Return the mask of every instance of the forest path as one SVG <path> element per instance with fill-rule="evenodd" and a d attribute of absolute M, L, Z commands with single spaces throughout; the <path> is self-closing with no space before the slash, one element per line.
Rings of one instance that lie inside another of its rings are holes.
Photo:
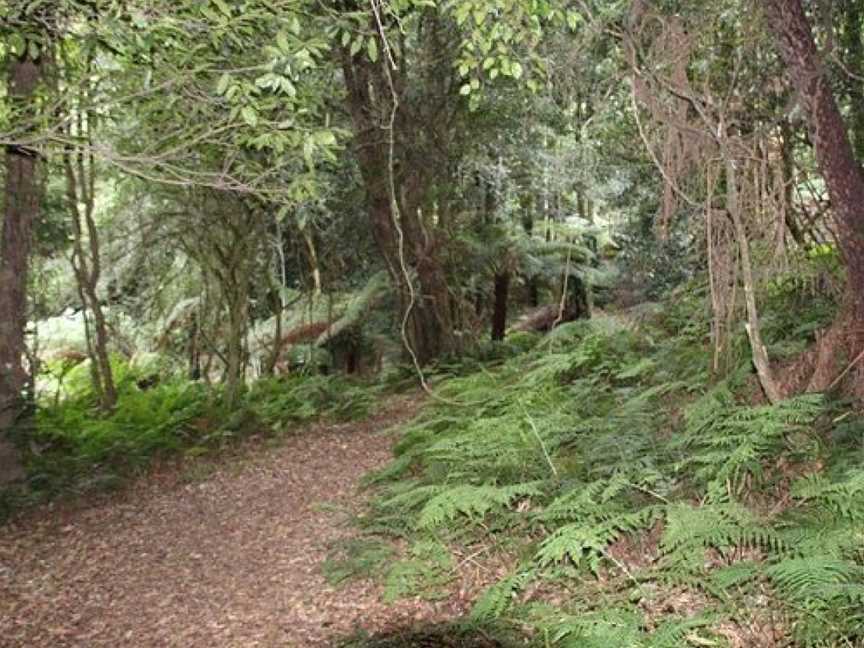
<path fill-rule="evenodd" d="M 410 418 L 419 408 L 418 396 L 389 401 L 372 420 L 341 425 L 313 425 L 274 448 L 253 452 L 242 460 L 221 463 L 206 479 L 148 479 L 90 509 L 58 505 L 0 529 L 0 646 L 28 648 L 74 646 L 184 647 L 327 646 L 328 638 L 357 629 L 376 631 L 421 619 L 433 620 L 445 611 L 415 600 L 387 607 L 380 603 L 380 588 L 369 582 L 356 582 L 337 590 L 327 585 L 320 568 L 334 543 L 351 535 L 345 512 L 358 510 L 365 500 L 356 490 L 361 476 L 390 460 L 393 435 L 381 431 Z"/>

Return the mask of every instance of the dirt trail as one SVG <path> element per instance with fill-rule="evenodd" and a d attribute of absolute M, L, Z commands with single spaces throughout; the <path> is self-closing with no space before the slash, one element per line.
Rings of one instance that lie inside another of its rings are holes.
<path fill-rule="evenodd" d="M 319 569 L 332 544 L 349 533 L 344 512 L 363 504 L 356 490 L 361 475 L 388 462 L 393 438 L 380 431 L 416 411 L 416 399 L 390 402 L 380 415 L 367 422 L 336 426 L 315 426 L 274 449 L 259 452 L 241 462 L 225 464 L 204 481 L 145 482 L 93 508 L 48 510 L 0 529 L 0 646 L 30 648 L 72 646 L 186 647 L 323 646 L 333 643 L 328 638 L 361 627 L 373 632 L 413 620 L 438 616 L 432 606 L 414 601 L 383 607 L 376 585 L 357 582 L 337 591 L 328 586 Z"/>

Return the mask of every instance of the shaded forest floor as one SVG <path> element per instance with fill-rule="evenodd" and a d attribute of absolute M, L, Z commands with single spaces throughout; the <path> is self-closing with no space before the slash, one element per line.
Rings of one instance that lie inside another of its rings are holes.
<path fill-rule="evenodd" d="M 380 586 L 367 581 L 354 581 L 338 589 L 328 586 L 321 567 L 333 547 L 352 533 L 349 519 L 363 508 L 364 496 L 357 491 L 361 476 L 391 460 L 394 435 L 385 431 L 415 415 L 421 403 L 418 396 L 391 399 L 374 418 L 358 423 L 310 426 L 277 447 L 249 453 L 239 460 L 161 471 L 92 507 L 58 503 L 9 524 L 0 534 L 0 646 L 320 646 L 336 644 L 335 637 L 357 632 L 385 632 L 420 621 L 436 622 L 458 614 L 459 601 L 381 603 Z"/>

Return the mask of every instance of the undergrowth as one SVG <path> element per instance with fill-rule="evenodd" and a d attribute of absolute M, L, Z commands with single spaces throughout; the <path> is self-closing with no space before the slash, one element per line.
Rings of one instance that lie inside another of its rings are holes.
<path fill-rule="evenodd" d="M 498 553 L 511 568 L 474 602 L 472 619 L 478 623 L 513 622 L 528 628 L 542 645 L 579 647 L 776 646 L 851 646 L 864 644 L 864 454 L 861 418 L 821 395 L 806 395 L 773 406 L 751 404 L 754 384 L 747 357 L 720 382 L 708 374 L 707 316 L 694 306 L 697 299 L 668 306 L 660 317 L 638 327 L 612 317 L 563 325 L 526 353 L 444 383 L 439 390 L 446 401 L 431 406 L 403 433 L 394 462 L 367 480 L 378 490 L 372 510 L 363 522 L 368 538 L 407 540 L 408 553 L 384 572 L 385 597 L 440 593 L 454 580 L 452 557 Z"/>
<path fill-rule="evenodd" d="M 202 455 L 225 449 L 252 435 L 273 436 L 287 433 L 298 424 L 318 420 L 344 421 L 363 418 L 371 412 L 377 392 L 374 386 L 337 376 L 300 375 L 258 381 L 245 392 L 239 404 L 229 407 L 220 388 L 193 382 L 176 380 L 141 388 L 130 372 L 130 379 L 118 380 L 119 396 L 116 408 L 107 415 L 99 412 L 96 400 L 84 380 L 80 386 L 73 381 L 67 397 L 40 403 L 35 416 L 28 427 L 17 430 L 17 434 L 28 442 L 21 445 L 25 453 L 27 478 L 23 486 L 4 492 L 0 498 L 0 515 L 7 515 L 16 509 L 61 494 L 76 494 L 115 487 L 157 458 Z"/>

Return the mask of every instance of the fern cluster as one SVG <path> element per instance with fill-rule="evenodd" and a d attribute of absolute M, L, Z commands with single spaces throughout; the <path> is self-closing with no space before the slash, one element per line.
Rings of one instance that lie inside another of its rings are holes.
<path fill-rule="evenodd" d="M 766 627 L 802 646 L 854 645 L 864 640 L 864 469 L 848 448 L 859 439 L 832 443 L 838 424 L 850 425 L 850 416 L 823 416 L 834 406 L 811 394 L 772 406 L 750 406 L 737 398 L 746 367 L 722 383 L 710 385 L 703 337 L 683 319 L 672 327 L 636 330 L 621 319 L 607 318 L 561 326 L 535 347 L 495 368 L 452 379 L 441 388 L 447 399 L 473 403 L 461 411 L 445 403 L 431 406 L 404 432 L 394 463 L 369 479 L 380 491 L 368 528 L 445 548 L 449 544 L 505 547 L 516 559 L 516 567 L 478 598 L 472 615 L 476 620 L 513 619 L 532 626 L 547 645 L 658 647 L 725 644 L 730 627 Z M 409 594 L 444 584 L 440 554 L 426 586 L 418 581 L 420 556 L 415 554 L 388 577 L 391 583 L 410 581 Z M 657 613 L 674 591 L 693 601 L 688 612 Z M 568 594 L 550 608 L 536 592 L 563 587 Z"/>
<path fill-rule="evenodd" d="M 181 380 L 166 381 L 147 388 L 140 388 L 136 383 L 134 370 L 124 365 L 118 375 L 119 399 L 116 409 L 108 414 L 99 413 L 88 381 L 79 387 L 73 382 L 69 397 L 42 405 L 37 412 L 33 429 L 20 430 L 28 441 L 25 451 L 28 474 L 26 488 L 0 493 L 0 518 L 7 511 L 65 492 L 82 492 L 119 486 L 123 480 L 158 457 L 182 454 L 193 456 L 217 451 L 251 434 L 280 434 L 303 422 L 324 419 L 348 420 L 365 416 L 371 411 L 377 392 L 374 386 L 331 376 L 293 376 L 259 381 L 243 393 L 239 407 L 228 407 L 221 389 Z"/>

